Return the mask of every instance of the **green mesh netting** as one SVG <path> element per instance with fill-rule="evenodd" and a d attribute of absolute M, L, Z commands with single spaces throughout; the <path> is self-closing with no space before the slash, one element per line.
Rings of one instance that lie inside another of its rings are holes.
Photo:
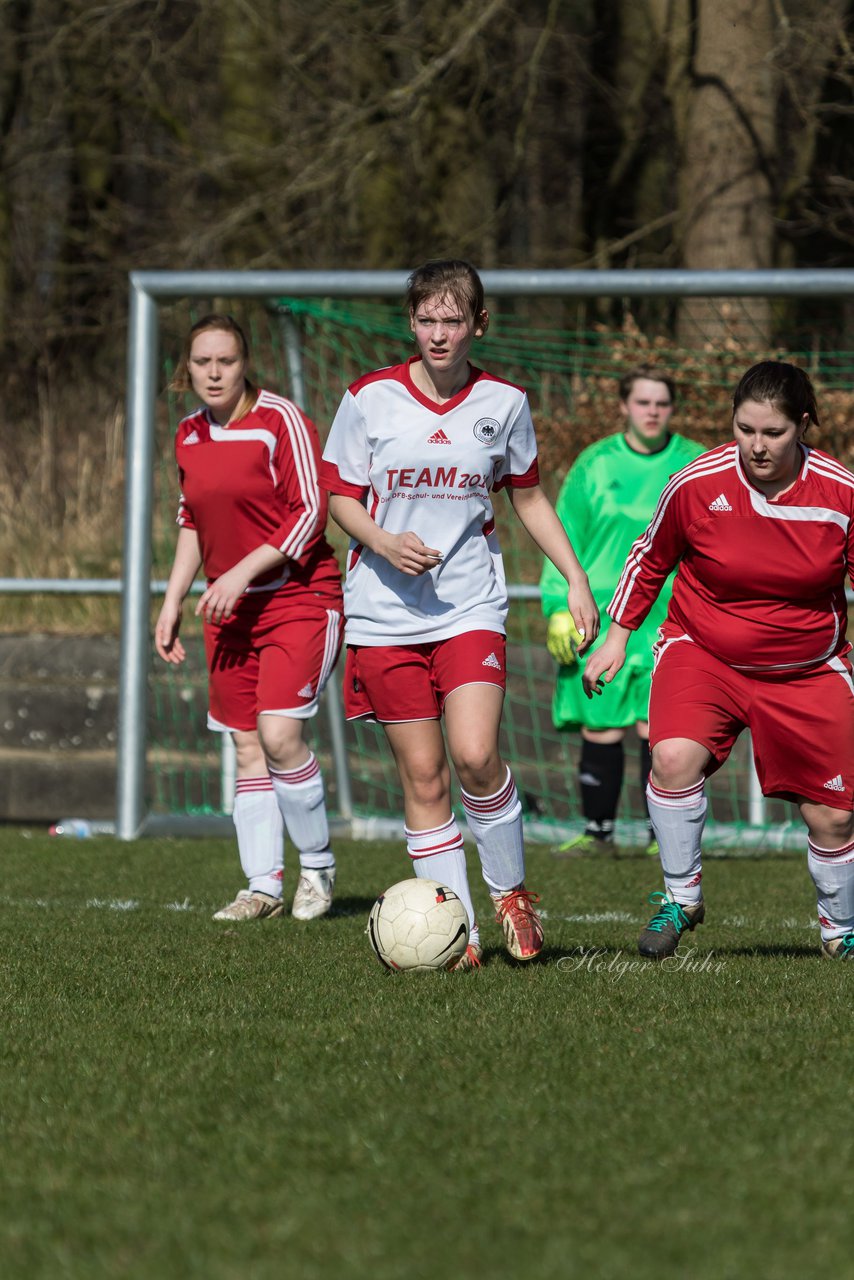
<path fill-rule="evenodd" d="M 849 428 L 854 402 L 854 351 L 823 350 L 813 336 L 808 352 L 720 336 L 722 304 L 706 300 L 716 336 L 699 350 L 679 349 L 670 337 L 644 333 L 625 299 L 616 325 L 598 322 L 595 303 L 571 303 L 575 327 L 534 328 L 516 313 L 497 318 L 472 353 L 476 363 L 527 387 L 537 425 L 543 483 L 553 497 L 576 453 L 603 434 L 620 429 L 617 398 L 618 377 L 639 362 L 652 361 L 672 371 L 679 388 L 674 428 L 711 446 L 729 437 L 729 396 L 740 373 L 757 359 L 783 357 L 808 367 L 819 388 L 824 422 L 813 440 L 850 464 L 854 439 Z M 526 812 L 526 827 L 530 837 L 557 841 L 582 830 L 576 780 L 579 734 L 555 732 L 549 717 L 554 665 L 545 648 L 545 626 L 536 596 L 541 557 L 499 493 L 496 512 L 510 588 L 527 588 L 530 598 L 513 599 L 508 627 L 508 687 L 503 726 L 503 750 L 514 772 Z M 298 338 L 306 408 L 324 438 L 345 387 L 362 373 L 403 359 L 412 349 L 406 319 L 400 307 L 379 303 L 286 298 L 248 313 L 245 299 L 234 310 L 250 330 L 257 381 L 295 398 L 285 355 L 285 331 Z M 174 671 L 152 657 L 149 775 L 150 804 L 155 812 L 219 812 L 230 806 L 222 793 L 220 737 L 205 730 L 206 688 L 201 636 L 188 601 L 183 632 L 190 656 L 183 668 Z M 751 808 L 749 737 L 744 734 L 726 767 L 710 780 L 709 848 L 749 852 L 801 843 L 801 828 L 790 805 L 768 801 L 758 826 L 755 793 Z M 400 785 L 381 729 L 357 723 L 346 728 L 351 786 L 357 814 L 395 818 L 403 812 Z M 160 421 L 154 545 L 154 575 L 167 576 L 174 546 L 177 488 L 171 442 L 176 422 L 193 404 L 168 395 Z M 630 731 L 626 740 L 626 774 L 616 833 L 622 845 L 643 845 L 646 829 L 637 740 Z M 338 793 L 332 764 L 327 719 L 322 711 L 310 729 L 326 778 L 331 810 L 335 813 Z M 174 307 L 165 318 L 166 340 L 176 352 L 187 324 L 208 308 Z M 345 538 L 332 524 L 328 535 L 343 557 Z"/>

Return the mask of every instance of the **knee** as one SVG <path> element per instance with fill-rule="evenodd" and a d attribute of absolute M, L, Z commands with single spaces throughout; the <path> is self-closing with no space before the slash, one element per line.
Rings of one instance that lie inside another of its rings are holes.
<path fill-rule="evenodd" d="M 810 835 L 820 847 L 830 849 L 839 849 L 850 843 L 854 838 L 854 814 L 838 809 L 823 807 L 818 815 L 809 822 Z"/>
<path fill-rule="evenodd" d="M 468 792 L 480 795 L 490 794 L 498 789 L 503 783 L 506 771 L 498 753 L 493 746 L 483 744 L 471 743 L 466 745 L 454 754 L 454 766 L 461 785 Z"/>
<path fill-rule="evenodd" d="M 434 768 L 424 767 L 413 770 L 408 775 L 406 788 L 409 798 L 419 805 L 426 807 L 437 806 L 450 798 L 450 774 L 446 766 L 442 768 Z"/>
<path fill-rule="evenodd" d="M 234 732 L 232 736 L 235 748 L 235 758 L 238 771 L 243 777 L 264 775 L 267 769 L 266 758 L 257 734 L 252 732 Z"/>
<path fill-rule="evenodd" d="M 303 739 L 303 722 L 286 717 L 263 715 L 258 717 L 258 737 L 266 759 L 273 769 L 286 770 L 297 768 L 308 759 L 308 750 Z"/>
<path fill-rule="evenodd" d="M 686 744 L 680 740 L 664 740 L 656 745 L 652 752 L 651 778 L 654 784 L 667 791 L 681 790 L 694 785 L 703 778 L 703 768 L 697 753 L 685 750 Z"/>

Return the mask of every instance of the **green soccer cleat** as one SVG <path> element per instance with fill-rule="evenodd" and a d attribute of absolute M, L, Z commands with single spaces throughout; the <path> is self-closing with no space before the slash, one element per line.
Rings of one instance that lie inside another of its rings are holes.
<path fill-rule="evenodd" d="M 854 930 L 844 935 L 822 942 L 821 947 L 822 954 L 829 959 L 854 961 Z"/>
<path fill-rule="evenodd" d="M 669 892 L 654 892 L 649 897 L 649 903 L 659 903 L 659 908 L 639 938 L 638 949 L 641 955 L 654 959 L 663 959 L 675 953 L 683 933 L 693 929 L 704 920 L 705 906 L 702 897 L 697 903 L 683 906 L 675 902 Z"/>
<path fill-rule="evenodd" d="M 617 850 L 613 840 L 602 840 L 591 834 L 584 833 L 559 845 L 554 851 L 555 856 L 569 858 L 591 856 L 610 856 Z"/>

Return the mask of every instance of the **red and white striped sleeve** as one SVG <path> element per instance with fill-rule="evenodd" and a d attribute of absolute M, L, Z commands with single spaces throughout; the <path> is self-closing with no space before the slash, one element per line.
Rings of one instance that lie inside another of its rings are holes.
<path fill-rule="evenodd" d="M 327 499 L 319 484 L 320 448 L 316 427 L 291 401 L 263 390 L 259 395 L 258 406 L 275 411 L 281 421 L 273 463 L 277 475 L 278 509 L 283 518 L 266 540 L 290 560 L 305 561 L 326 529 Z"/>
<path fill-rule="evenodd" d="M 613 621 L 630 630 L 635 630 L 641 624 L 657 598 L 665 581 L 678 563 L 687 548 L 687 534 L 686 489 L 683 471 L 671 480 L 662 493 L 650 524 L 632 546 L 607 612 Z"/>

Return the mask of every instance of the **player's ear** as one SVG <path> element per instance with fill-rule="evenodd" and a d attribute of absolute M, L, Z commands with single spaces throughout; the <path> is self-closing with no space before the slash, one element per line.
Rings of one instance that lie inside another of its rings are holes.
<path fill-rule="evenodd" d="M 474 332 L 474 336 L 478 338 L 483 337 L 489 326 L 489 312 L 485 309 L 482 310 L 477 318 Z"/>
<path fill-rule="evenodd" d="M 411 307 L 409 310 L 409 323 L 410 331 L 414 333 L 415 331 L 415 316 L 414 311 Z"/>

